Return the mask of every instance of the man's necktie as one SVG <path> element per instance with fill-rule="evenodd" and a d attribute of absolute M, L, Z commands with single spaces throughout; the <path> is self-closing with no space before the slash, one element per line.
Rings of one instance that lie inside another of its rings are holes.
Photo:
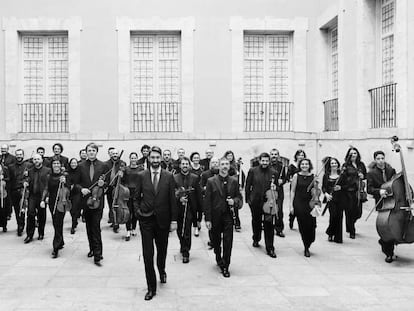
<path fill-rule="evenodd" d="M 387 182 L 386 171 L 385 173 L 385 169 L 386 168 L 382 169 L 382 173 L 383 181 L 386 182 Z"/>
<path fill-rule="evenodd" d="M 92 161 L 90 164 L 90 173 L 89 171 L 90 176 L 90 180 L 92 181 L 94 176 L 94 164 Z"/>
<path fill-rule="evenodd" d="M 153 179 L 152 183 L 153 181 L 154 190 L 157 191 L 159 178 L 158 173 L 158 171 L 154 171 L 153 174 Z"/>

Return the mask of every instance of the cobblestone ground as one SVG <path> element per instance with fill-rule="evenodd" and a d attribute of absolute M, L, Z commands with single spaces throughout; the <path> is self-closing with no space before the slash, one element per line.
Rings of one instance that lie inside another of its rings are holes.
<path fill-rule="evenodd" d="M 357 237 L 353 241 L 345 235 L 343 244 L 328 243 L 325 232 L 328 216 L 318 218 L 317 238 L 311 249 L 311 258 L 305 258 L 296 222 L 294 230 L 285 230 L 286 238 L 275 237 L 277 259 L 266 256 L 263 244 L 257 249 L 251 247 L 250 213 L 246 204 L 241 212 L 242 232 L 235 234 L 230 279 L 223 278 L 215 265 L 214 254 L 206 248 L 207 232 L 204 225 L 200 237 L 193 239 L 190 263 L 185 265 L 181 261 L 176 233 L 171 234 L 167 262 L 168 283 L 158 286 L 157 295 L 151 302 L 143 301 L 146 289 L 139 234 L 128 242 L 124 241 L 124 227 L 117 235 L 112 232 L 107 223 L 107 209 L 102 224 L 102 231 L 104 247 L 103 267 L 96 267 L 91 259 L 87 258 L 88 247 L 85 226 L 81 223 L 75 235 L 70 235 L 70 214 L 65 215 L 65 246 L 58 259 L 51 259 L 51 246 L 53 231 L 49 213 L 45 239 L 25 245 L 22 238 L 17 237 L 14 217 L 9 224 L 9 232 L 0 234 L 0 310 L 214 310 L 413 310 L 414 264 L 414 245 L 400 245 L 397 249 L 398 260 L 391 264 L 386 264 L 377 242 L 378 238 L 375 228 L 375 214 L 365 223 L 365 219 L 372 202 L 364 207 L 364 216 L 357 224 Z"/>

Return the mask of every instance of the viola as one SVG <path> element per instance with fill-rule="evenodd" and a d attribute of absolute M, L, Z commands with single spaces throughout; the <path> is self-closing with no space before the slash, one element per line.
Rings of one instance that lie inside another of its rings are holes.
<path fill-rule="evenodd" d="M 67 186 L 65 182 L 60 181 L 59 184 L 56 196 L 55 203 L 53 211 L 53 215 L 55 214 L 56 210 L 63 212 L 70 211 L 72 207 L 70 199 L 70 190 Z M 68 177 L 68 174 L 64 172 L 64 168 L 63 168 L 61 177 L 62 176 Z"/>
<path fill-rule="evenodd" d="M 265 202 L 263 206 L 263 210 L 265 219 L 265 221 L 268 221 L 274 223 L 274 218 L 276 217 L 277 218 L 278 213 L 278 209 L 277 200 L 278 196 L 277 191 L 272 189 L 272 188 L 276 189 L 275 181 L 275 177 L 273 176 L 272 176 L 270 189 L 266 191 L 265 196 Z"/>
<path fill-rule="evenodd" d="M 395 244 L 406 243 L 414 243 L 414 225 L 413 214 L 414 210 L 413 201 L 413 195 L 412 190 L 408 182 L 407 174 L 405 164 L 401 147 L 398 143 L 398 136 L 393 136 L 391 142 L 393 146 L 393 150 L 400 154 L 401 172 L 397 174 L 389 181 L 383 184 L 380 188 L 386 190 L 387 196 L 382 199 L 383 203 L 382 208 L 378 210 L 376 222 L 376 228 L 379 235 L 384 242 L 394 242 Z"/>
<path fill-rule="evenodd" d="M 314 179 L 312 189 L 310 190 L 311 194 L 311 200 L 309 201 L 309 205 L 311 209 L 311 212 L 312 216 L 316 217 L 321 215 L 322 205 L 322 203 L 320 199 L 322 192 L 319 186 L 319 183 L 317 179 Z"/>

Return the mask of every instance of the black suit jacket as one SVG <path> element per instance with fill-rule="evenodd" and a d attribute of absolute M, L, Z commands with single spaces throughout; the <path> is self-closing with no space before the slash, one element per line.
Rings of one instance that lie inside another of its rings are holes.
<path fill-rule="evenodd" d="M 157 191 L 155 191 L 151 178 L 150 168 L 139 173 L 138 181 L 136 191 L 134 195 L 134 204 L 135 212 L 138 217 L 145 217 L 155 215 L 158 224 L 163 230 L 170 226 L 171 221 L 177 221 L 177 209 L 175 193 L 175 182 L 172 174 L 161 168 Z"/>
<path fill-rule="evenodd" d="M 379 190 L 380 192 L 381 186 L 381 185 L 385 183 L 383 180 L 382 171 L 383 170 L 379 169 L 376 165 L 373 165 L 373 166 L 369 171 L 367 174 L 367 192 L 372 195 L 373 195 L 374 198 L 376 203 L 379 201 L 380 197 Z M 385 173 L 387 181 L 389 181 L 396 173 L 395 169 L 393 168 L 388 164 L 386 164 L 385 169 Z"/>
<path fill-rule="evenodd" d="M 278 177 L 277 173 L 273 168 L 269 167 L 264 170 L 259 166 L 250 169 L 246 180 L 245 195 L 246 201 L 250 204 L 262 204 L 264 201 L 264 197 L 266 192 L 270 187 L 272 177 L 273 175 L 275 179 L 275 183 L 277 183 L 277 177 Z"/>
<path fill-rule="evenodd" d="M 204 200 L 204 205 L 205 221 L 214 221 L 220 218 L 223 213 L 229 213 L 229 208 L 227 204 L 225 191 L 223 183 L 220 179 L 219 175 L 216 175 L 208 179 L 206 189 L 206 194 Z M 240 209 L 242 206 L 242 197 L 239 188 L 238 180 L 236 178 L 229 176 L 227 186 L 228 190 L 228 194 L 234 201 L 234 207 Z"/>
<path fill-rule="evenodd" d="M 202 211 L 201 194 L 200 179 L 197 175 L 193 173 L 189 173 L 187 177 L 188 179 L 187 183 L 188 183 L 187 187 L 184 184 L 184 175 L 180 173 L 174 175 L 175 182 L 176 184 L 176 188 L 184 187 L 184 188 L 190 187 L 194 189 L 194 191 L 189 194 L 188 197 L 188 206 L 189 206 L 192 213 L 192 215 L 196 215 L 196 211 Z M 182 205 L 178 197 L 177 199 L 177 206 Z"/>
<path fill-rule="evenodd" d="M 80 177 L 79 175 L 79 184 L 80 188 L 88 188 L 90 187 L 99 180 L 100 176 L 104 175 L 109 169 L 105 163 L 99 160 L 95 160 L 94 163 L 94 175 L 92 181 L 89 174 L 90 170 L 90 162 L 91 161 L 87 160 L 79 164 Z M 100 201 L 100 208 L 104 208 L 104 204 L 103 195 Z M 108 179 L 108 174 L 105 180 L 106 184 L 108 180 Z M 82 197 L 86 200 L 90 194 L 88 196 Z"/>

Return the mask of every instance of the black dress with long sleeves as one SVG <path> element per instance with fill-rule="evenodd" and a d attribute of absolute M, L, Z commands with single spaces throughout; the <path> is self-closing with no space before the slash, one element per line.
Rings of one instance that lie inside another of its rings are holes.
<path fill-rule="evenodd" d="M 355 224 L 358 219 L 362 216 L 362 201 L 358 200 L 358 196 L 359 184 L 360 180 L 359 173 L 363 174 L 362 180 L 366 178 L 367 171 L 365 166 L 363 162 L 359 162 L 356 166 L 350 163 L 345 163 L 343 166 L 343 178 L 340 183 L 343 190 L 343 200 L 340 201 L 343 203 L 343 208 L 345 212 L 346 220 L 346 231 L 350 233 L 350 237 L 353 238 L 355 237 Z"/>
<path fill-rule="evenodd" d="M 325 233 L 337 243 L 342 243 L 342 231 L 343 213 L 343 209 L 341 203 L 342 190 L 334 191 L 334 187 L 339 181 L 339 176 L 333 178 L 328 174 L 323 175 L 322 189 L 323 193 L 327 193 L 332 195 L 332 200 L 326 203 L 329 210 L 330 217 L 329 218 L 329 225 Z"/>
<path fill-rule="evenodd" d="M 296 185 L 294 198 L 293 203 L 294 213 L 297 218 L 299 229 L 305 249 L 308 249 L 315 240 L 316 218 L 310 214 L 311 210 L 309 203 L 312 197 L 311 192 L 307 190 L 309 186 L 313 181 L 314 175 L 312 174 L 308 176 L 297 174 L 297 181 Z"/>

